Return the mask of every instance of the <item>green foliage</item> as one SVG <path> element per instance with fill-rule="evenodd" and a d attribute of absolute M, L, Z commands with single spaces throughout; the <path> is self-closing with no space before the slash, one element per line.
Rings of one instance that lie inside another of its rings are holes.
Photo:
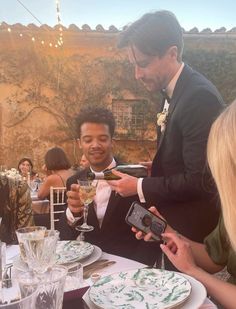
<path fill-rule="evenodd" d="M 192 50 L 186 50 L 183 57 L 185 62 L 190 64 L 195 69 L 203 74 L 216 85 L 216 86 L 222 95 L 226 103 L 231 103 L 236 97 L 236 53 L 231 53 L 224 50 L 216 51 L 200 49 Z"/>

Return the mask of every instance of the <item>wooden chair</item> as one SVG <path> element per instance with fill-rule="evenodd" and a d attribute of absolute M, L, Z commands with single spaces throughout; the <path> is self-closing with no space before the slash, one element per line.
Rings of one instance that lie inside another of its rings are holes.
<path fill-rule="evenodd" d="M 61 214 L 65 212 L 65 207 L 66 201 L 65 196 L 66 198 L 66 187 L 50 187 L 50 228 L 53 230 L 55 230 L 55 223 L 59 221 Z"/>

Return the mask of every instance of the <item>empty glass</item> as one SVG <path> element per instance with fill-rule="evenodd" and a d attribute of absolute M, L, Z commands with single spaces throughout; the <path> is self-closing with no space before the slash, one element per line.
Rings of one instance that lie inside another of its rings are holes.
<path fill-rule="evenodd" d="M 56 245 L 59 238 L 59 232 L 55 230 L 47 230 L 43 233 L 32 237 L 31 233 L 27 236 L 26 234 L 22 241 L 25 252 L 27 264 L 28 264 L 29 268 L 36 272 L 38 274 L 42 274 L 52 267 L 56 262 Z"/>
<path fill-rule="evenodd" d="M 16 280 L 8 279 L 6 279 L 2 281 L 2 286 L 0 289 L 0 309 L 6 308 L 7 309 L 24 309 L 35 308 L 35 305 L 37 293 L 37 287 L 31 289 L 31 290 L 27 295 L 23 295 L 20 290 L 20 286 Z"/>
<path fill-rule="evenodd" d="M 35 276 L 32 272 L 24 273 L 19 274 L 18 279 L 21 291 L 21 293 L 25 296 L 32 292 L 32 288 L 38 286 L 37 290 L 36 301 L 35 306 L 30 308 L 39 309 L 60 309 L 62 308 L 64 289 L 65 281 L 67 273 L 67 268 L 63 266 L 53 266 L 50 270 L 46 271 L 42 277 Z"/>
<path fill-rule="evenodd" d="M 68 268 L 68 272 L 66 278 L 65 288 L 64 290 L 65 292 L 81 288 L 83 285 L 83 266 L 81 263 L 77 262 L 76 262 L 71 265 L 66 268 Z"/>
<path fill-rule="evenodd" d="M 35 180 L 31 180 L 29 183 L 29 186 L 32 193 L 36 192 L 38 188 L 38 184 Z"/>

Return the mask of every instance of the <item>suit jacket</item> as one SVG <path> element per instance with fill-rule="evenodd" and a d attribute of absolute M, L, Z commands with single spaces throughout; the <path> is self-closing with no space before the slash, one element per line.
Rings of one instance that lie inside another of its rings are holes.
<path fill-rule="evenodd" d="M 156 260 L 158 243 L 149 243 L 137 240 L 129 225 L 125 221 L 126 215 L 133 201 L 137 200 L 139 199 L 135 196 L 124 198 L 112 191 L 107 207 L 101 228 L 99 226 L 98 220 L 92 203 L 89 207 L 88 216 L 88 224 L 94 225 L 94 230 L 84 234 L 86 241 L 98 246 L 105 252 L 125 257 L 136 260 L 149 265 L 153 265 Z M 71 239 L 75 239 L 80 234 L 75 228 L 70 226 L 67 222 L 66 214 L 63 214 L 60 220 L 59 228 L 60 234 L 60 238 L 64 240 Z M 70 189 L 71 184 L 76 183 L 78 178 L 83 178 L 88 170 L 79 172 L 68 179 L 67 184 L 67 189 Z"/>
<path fill-rule="evenodd" d="M 217 194 L 206 161 L 206 149 L 207 141 L 210 129 L 213 122 L 217 117 L 224 106 L 223 100 L 214 85 L 202 75 L 195 71 L 187 65 L 185 65 L 178 80 L 172 97 L 170 103 L 166 129 L 162 135 L 158 127 L 158 137 L 157 152 L 153 161 L 152 168 L 152 177 L 144 179 L 142 185 L 144 196 L 147 202 L 154 204 L 161 213 L 174 228 L 184 235 L 196 241 L 202 241 L 204 237 L 210 233 L 217 224 L 219 214 L 219 210 Z"/>

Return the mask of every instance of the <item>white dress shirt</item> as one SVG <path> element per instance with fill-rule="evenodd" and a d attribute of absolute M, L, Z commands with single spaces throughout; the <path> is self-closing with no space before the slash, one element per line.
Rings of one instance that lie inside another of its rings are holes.
<path fill-rule="evenodd" d="M 179 77 L 184 67 L 184 63 L 182 63 L 179 69 L 168 85 L 165 90 L 166 90 L 167 95 L 171 98 L 173 94 L 174 90 L 175 87 Z M 137 191 L 139 198 L 139 199 L 141 203 L 145 203 L 146 201 L 143 192 L 142 188 L 142 184 L 143 178 L 139 178 L 137 184 Z M 166 110 L 168 111 L 169 108 L 169 104 L 166 99 L 164 103 L 163 111 Z"/>
<path fill-rule="evenodd" d="M 99 222 L 99 226 L 101 227 L 103 219 L 105 215 L 109 199 L 112 191 L 110 186 L 107 182 L 106 180 L 94 180 L 97 181 L 96 194 L 94 200 L 94 208 Z M 69 208 L 70 207 L 67 207 L 66 214 L 67 220 L 71 223 L 73 224 L 83 217 L 74 217 L 72 213 Z M 106 169 L 110 169 L 115 167 L 117 165 L 113 157 L 113 159 L 111 163 Z M 90 166 L 90 168 L 93 173 L 93 170 Z"/>

